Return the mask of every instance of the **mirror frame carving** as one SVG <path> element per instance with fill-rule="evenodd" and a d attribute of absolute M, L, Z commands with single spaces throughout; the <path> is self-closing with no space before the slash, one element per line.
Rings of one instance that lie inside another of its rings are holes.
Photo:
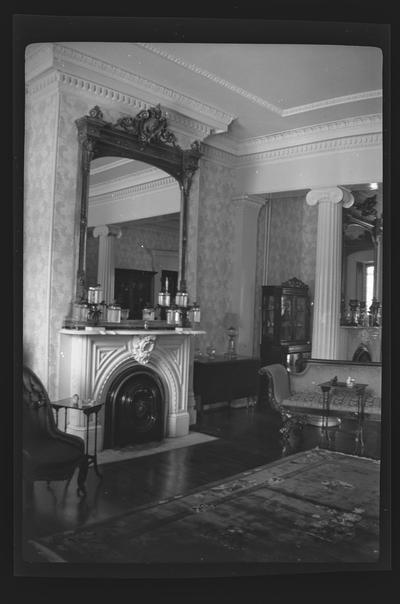
<path fill-rule="evenodd" d="M 189 194 L 194 174 L 197 169 L 201 154 L 199 141 L 194 141 L 189 149 L 183 149 L 177 144 L 175 135 L 168 129 L 166 117 L 159 105 L 141 111 L 134 117 L 126 116 L 119 118 L 115 123 L 104 121 L 102 112 L 98 106 L 93 107 L 88 114 L 75 121 L 78 131 L 79 152 L 78 163 L 78 193 L 80 201 L 79 248 L 76 289 L 76 299 L 80 300 L 85 297 L 86 281 L 86 247 L 90 165 L 93 159 L 111 156 L 129 158 L 152 165 L 166 172 L 176 179 L 180 187 L 181 199 L 179 278 L 181 291 L 186 291 L 186 277 L 187 219 Z"/>

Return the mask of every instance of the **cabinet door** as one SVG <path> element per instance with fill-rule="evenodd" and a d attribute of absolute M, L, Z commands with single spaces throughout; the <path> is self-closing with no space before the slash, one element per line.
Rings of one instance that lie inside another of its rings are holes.
<path fill-rule="evenodd" d="M 281 316 L 280 341 L 292 341 L 293 337 L 293 307 L 293 296 L 285 294 L 281 296 Z"/>
<path fill-rule="evenodd" d="M 276 299 L 273 293 L 265 293 L 265 291 L 263 295 L 262 318 L 262 338 L 271 341 L 273 341 L 278 329 L 276 322 Z"/>
<path fill-rule="evenodd" d="M 142 309 L 147 305 L 152 305 L 153 296 L 154 272 L 148 271 L 142 271 L 134 269 L 117 269 L 115 271 L 115 298 L 120 305 L 124 308 L 129 308 L 129 319 L 142 319 Z"/>
<path fill-rule="evenodd" d="M 308 337 L 307 331 L 308 319 L 308 311 L 307 298 L 304 296 L 297 296 L 294 298 L 293 311 L 293 339 L 296 341 L 306 341 Z"/>

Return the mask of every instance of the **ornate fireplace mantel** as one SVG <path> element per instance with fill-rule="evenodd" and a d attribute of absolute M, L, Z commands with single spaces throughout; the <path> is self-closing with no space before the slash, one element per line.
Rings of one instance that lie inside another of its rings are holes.
<path fill-rule="evenodd" d="M 60 334 L 59 384 L 58 398 L 64 398 L 78 394 L 81 399 L 93 399 L 105 403 L 108 390 L 119 373 L 139 364 L 148 367 L 157 373 L 163 383 L 166 395 L 167 414 L 166 437 L 185 436 L 189 431 L 189 425 L 196 422 L 196 412 L 194 408 L 194 399 L 191 387 L 192 357 L 191 337 L 205 333 L 203 331 L 187 330 L 176 331 L 170 330 L 107 330 L 100 327 L 81 330 L 61 329 Z M 84 427 L 81 423 L 81 414 L 71 411 L 68 431 L 82 436 Z M 99 449 L 103 448 L 103 431 L 105 414 L 104 409 L 99 417 L 101 427 L 98 436 Z"/>

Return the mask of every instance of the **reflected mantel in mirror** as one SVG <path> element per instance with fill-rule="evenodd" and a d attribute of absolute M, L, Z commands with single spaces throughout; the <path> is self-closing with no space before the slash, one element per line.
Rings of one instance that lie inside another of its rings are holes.
<path fill-rule="evenodd" d="M 379 327 L 381 323 L 381 282 L 382 268 L 381 264 L 382 230 L 382 215 L 379 211 L 377 193 L 363 190 L 352 191 L 355 200 L 352 207 L 343 209 L 343 252 L 341 325 L 351 327 Z"/>
<path fill-rule="evenodd" d="M 175 134 L 168 129 L 166 117 L 159 105 L 141 111 L 135 117 L 127 116 L 121 117 L 114 124 L 105 120 L 101 109 L 97 106 L 90 110 L 88 115 L 76 120 L 78 135 L 81 171 L 79 175 L 78 188 L 80 199 L 80 215 L 79 248 L 76 291 L 76 300 L 80 301 L 86 299 L 86 247 L 90 164 L 92 160 L 102 157 L 121 157 L 140 161 L 158 168 L 173 176 L 178 182 L 181 193 L 181 211 L 179 253 L 179 268 L 180 290 L 186 293 L 186 277 L 187 213 L 189 194 L 193 176 L 198 167 L 198 163 L 201 156 L 199 141 L 194 141 L 189 149 L 183 149 L 177 144 Z"/>

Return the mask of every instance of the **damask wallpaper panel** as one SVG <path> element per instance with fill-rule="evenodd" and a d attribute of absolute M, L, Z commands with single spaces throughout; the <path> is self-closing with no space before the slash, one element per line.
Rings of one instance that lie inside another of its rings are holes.
<path fill-rule="evenodd" d="M 271 200 L 271 223 L 269 243 L 269 257 L 267 277 L 267 285 L 278 285 L 292 277 L 296 277 L 308 285 L 312 297 L 314 290 L 316 253 L 317 209 L 309 206 L 305 203 L 305 193 L 304 196 L 297 196 L 275 199 Z"/>
<path fill-rule="evenodd" d="M 48 368 L 47 361 L 49 350 L 49 314 L 51 279 L 51 252 L 53 245 L 53 205 L 55 185 L 54 172 L 56 141 L 58 126 L 58 97 L 56 93 L 37 99 L 34 103 L 28 98 L 26 106 L 25 150 L 26 166 L 24 176 L 24 217 L 23 258 L 23 352 L 24 362 L 32 368 L 46 384 L 48 378 Z"/>
<path fill-rule="evenodd" d="M 233 172 L 230 168 L 202 159 L 200 170 L 198 220 L 197 234 L 198 240 L 197 288 L 197 299 L 201 306 L 202 315 L 201 328 L 207 331 L 207 335 L 199 338 L 198 346 L 204 351 L 208 345 L 213 345 L 218 353 L 223 354 L 226 350 L 227 344 L 226 327 L 224 321 L 226 314 L 232 311 L 232 281 L 234 277 L 233 268 L 235 221 L 232 199 L 235 194 Z"/>

